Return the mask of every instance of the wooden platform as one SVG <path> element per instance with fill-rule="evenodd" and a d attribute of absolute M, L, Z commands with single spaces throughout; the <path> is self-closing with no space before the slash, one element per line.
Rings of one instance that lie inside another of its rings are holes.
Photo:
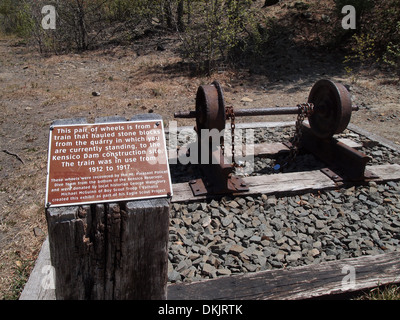
<path fill-rule="evenodd" d="M 340 293 L 356 291 L 390 283 L 400 283 L 400 252 L 327 262 L 316 265 L 310 265 L 287 269 L 279 269 L 220 278 L 187 284 L 168 285 L 168 298 L 172 300 L 177 299 L 292 299 L 305 299 Z M 319 170 L 314 171 L 290 173 L 251 177 L 244 178 L 251 188 L 246 194 L 286 194 L 338 188 L 339 186 Z M 33 270 L 20 297 L 21 300 L 55 300 L 55 291 L 49 284 L 50 277 L 49 270 L 51 266 L 48 238 L 43 245 Z M 368 169 L 380 177 L 378 181 L 400 180 L 400 165 L 392 165 L 367 166 Z M 188 183 L 173 184 L 174 194 L 172 202 L 200 200 L 201 196 L 194 199 Z M 349 129 L 400 153 L 400 147 L 387 140 L 367 132 L 351 124 Z M 257 154 L 275 153 L 285 149 L 283 144 L 265 144 L 254 148 Z M 255 123 L 243 125 L 243 128 L 253 128 L 283 126 L 293 125 L 295 123 Z M 355 271 L 355 285 L 343 283 L 347 273 L 353 267 Z M 347 140 L 346 144 L 353 143 Z"/>
<path fill-rule="evenodd" d="M 228 300 L 245 299 L 249 300 L 288 299 L 303 299 L 316 298 L 328 295 L 348 293 L 394 283 L 400 283 L 400 251 L 373 256 L 366 256 L 292 268 L 271 270 L 254 273 L 223 277 L 215 279 L 196 282 L 188 284 L 170 284 L 167 289 L 167 300 Z M 21 295 L 19 300 L 55 300 L 55 291 L 51 286 L 45 287 L 44 283 L 50 284 L 49 274 L 42 272 L 51 266 L 48 239 L 46 239 L 30 277 Z M 345 279 L 350 273 L 352 267 L 355 273 L 354 283 Z"/>
<path fill-rule="evenodd" d="M 296 172 L 244 177 L 243 181 L 249 185 L 249 191 L 231 195 L 235 196 L 237 195 L 272 194 L 292 194 L 334 189 L 343 186 L 343 183 L 334 182 L 319 170 L 311 171 Z M 372 173 L 378 176 L 374 181 L 379 182 L 400 180 L 400 165 L 394 164 L 388 164 L 384 165 L 367 166 L 366 169 Z M 255 155 L 260 157 L 275 156 L 279 153 L 285 153 L 289 152 L 289 148 L 283 143 L 275 143 L 263 142 L 265 143 L 255 144 L 253 153 L 244 156 L 250 156 Z M 172 202 L 181 202 L 203 200 L 207 198 L 206 196 L 194 196 L 187 182 L 173 184 L 173 188 L 174 194 L 172 198 Z M 349 130 L 364 136 L 369 139 L 387 147 L 395 151 L 400 152 L 400 147 L 388 140 L 366 131 L 351 124 Z M 256 128 L 273 128 L 273 123 L 251 123 L 238 125 L 241 129 Z M 341 138 L 337 140 L 353 149 L 359 149 L 364 145 L 347 138 Z M 277 122 L 276 127 L 291 126 L 292 122 Z M 231 157 L 229 148 L 225 151 L 227 158 Z M 179 154 L 183 154 L 187 151 L 181 149 Z M 171 163 L 177 163 L 177 159 L 173 158 Z"/>
<path fill-rule="evenodd" d="M 249 191 L 243 192 L 237 194 L 233 193 L 232 196 L 238 196 L 260 194 L 273 194 L 277 195 L 282 194 L 290 194 L 301 193 L 334 189 L 342 186 L 338 183 L 336 183 L 318 169 L 313 171 L 288 173 L 268 175 L 244 177 L 243 180 L 249 185 Z M 366 166 L 367 170 L 377 175 L 379 178 L 373 180 L 379 182 L 400 180 L 400 165 L 394 164 L 384 165 Z M 201 200 L 206 199 L 206 196 L 194 196 L 188 183 L 173 184 L 173 190 L 174 194 L 172 198 L 172 202 L 181 202 Z"/>

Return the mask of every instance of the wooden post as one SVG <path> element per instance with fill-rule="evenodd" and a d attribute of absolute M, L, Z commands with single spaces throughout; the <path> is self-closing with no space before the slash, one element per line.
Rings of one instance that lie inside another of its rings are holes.
<path fill-rule="evenodd" d="M 55 271 L 56 278 L 55 287 L 56 299 L 120 300 L 135 299 L 166 299 L 168 254 L 169 199 L 165 198 L 148 200 L 140 200 L 129 202 L 100 204 L 68 207 L 48 208 L 46 214 L 48 225 L 51 261 Z M 160 116 L 153 114 L 135 117 L 131 120 L 162 120 Z M 99 122 L 114 122 L 124 120 L 113 117 L 108 119 L 102 118 Z M 56 123 L 58 124 L 72 124 L 69 120 Z M 79 124 L 84 120 L 80 119 Z"/>

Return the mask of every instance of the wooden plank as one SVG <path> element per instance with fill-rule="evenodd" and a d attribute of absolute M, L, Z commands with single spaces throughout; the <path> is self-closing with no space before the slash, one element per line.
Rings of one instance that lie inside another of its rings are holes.
<path fill-rule="evenodd" d="M 330 178 L 318 170 L 314 171 L 289 173 L 257 176 L 244 177 L 243 180 L 249 185 L 249 190 L 236 195 L 268 194 L 273 194 L 299 192 L 308 192 L 321 190 L 338 187 Z M 195 197 L 192 192 L 188 183 L 173 184 L 174 194 L 172 198 L 172 202 L 181 202 L 205 199 L 207 196 L 199 196 Z"/>
<path fill-rule="evenodd" d="M 168 286 L 168 300 L 241 300 L 296 299 L 308 299 L 327 295 L 347 293 L 371 288 L 381 285 L 400 282 L 400 251 L 385 254 L 340 260 L 313 265 L 302 266 L 289 269 L 272 270 L 225 277 L 188 284 L 173 284 Z"/>
<path fill-rule="evenodd" d="M 119 277 L 121 282 L 130 282 L 122 284 L 126 291 L 122 297 L 131 300 L 165 300 L 167 292 L 168 272 L 168 252 L 169 230 L 169 210 L 170 204 L 167 199 L 153 199 L 127 203 L 126 210 L 129 219 L 123 219 L 122 225 L 120 262 Z"/>
<path fill-rule="evenodd" d="M 249 185 L 249 191 L 244 192 L 232 195 L 272 194 L 289 194 L 303 192 L 311 192 L 336 188 L 340 185 L 334 182 L 319 170 L 299 172 L 245 177 L 242 179 Z M 394 164 L 388 164 L 384 165 L 379 165 L 367 166 L 366 169 L 379 176 L 375 181 L 381 182 L 386 181 L 393 181 L 400 180 L 400 165 Z M 202 196 L 194 197 L 188 183 L 178 183 L 173 185 L 174 195 L 171 202 L 182 202 L 206 199 L 206 196 Z"/>
<path fill-rule="evenodd" d="M 84 235 L 80 232 L 76 232 L 76 238 L 72 244 L 65 243 L 65 249 L 57 242 L 54 247 L 61 250 L 59 255 L 55 255 L 58 272 L 64 272 L 53 285 L 60 286 L 57 294 L 59 299 L 67 298 L 74 299 L 153 299 L 157 300 L 166 299 L 168 254 L 169 201 L 165 199 L 154 199 L 128 202 L 124 211 L 116 204 L 111 204 L 105 209 L 103 204 L 96 205 L 96 212 L 87 216 L 86 225 L 86 230 L 90 230 L 91 235 Z M 20 300 L 56 300 L 56 292 L 52 286 L 42 286 L 46 276 L 42 271 L 53 267 L 50 256 L 49 240 L 45 240 L 44 244 L 28 281 L 21 295 Z M 71 225 L 77 225 L 76 216 L 78 207 L 69 207 L 69 218 L 65 207 L 50 209 L 55 216 L 59 210 L 65 215 L 60 217 L 65 225 L 61 228 L 53 223 L 49 224 L 64 232 L 69 238 Z M 83 263 L 74 256 L 74 252 L 82 252 L 85 248 L 90 248 L 85 255 L 87 260 Z M 68 254 L 66 259 L 61 258 L 64 254 Z M 87 270 L 86 265 L 90 265 L 90 271 Z M 71 287 L 77 291 L 71 292 Z M 63 283 L 68 280 L 67 284 Z"/>
<path fill-rule="evenodd" d="M 356 149 L 359 149 L 363 147 L 363 144 L 358 142 L 356 142 L 350 139 L 346 138 L 338 138 L 337 140 L 342 143 L 348 146 L 349 147 Z"/>
<path fill-rule="evenodd" d="M 392 141 L 385 138 L 374 133 L 372 133 L 353 124 L 349 124 L 347 129 L 348 129 L 360 135 L 364 136 L 370 140 L 378 142 L 379 144 L 384 146 L 395 151 L 400 152 L 400 146 Z"/>
<path fill-rule="evenodd" d="M 309 192 L 338 187 L 337 184 L 320 171 L 318 170 L 313 171 L 289 173 L 244 177 L 243 180 L 249 185 L 249 191 L 242 192 L 236 195 L 268 194 L 290 193 L 297 192 Z M 179 202 L 205 199 L 207 196 L 202 196 L 194 197 L 188 183 L 181 183 L 177 184 L 173 184 L 174 195 L 171 202 Z"/>
<path fill-rule="evenodd" d="M 370 171 L 379 177 L 379 178 L 373 180 L 376 181 L 380 182 L 387 181 L 395 181 L 400 180 L 400 165 L 396 164 L 386 164 L 382 165 L 376 165 L 366 166 L 366 170 Z"/>

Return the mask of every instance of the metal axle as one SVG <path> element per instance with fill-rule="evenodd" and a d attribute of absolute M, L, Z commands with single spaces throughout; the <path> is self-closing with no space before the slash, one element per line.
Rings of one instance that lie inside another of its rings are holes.
<path fill-rule="evenodd" d="M 287 115 L 291 114 L 298 115 L 301 111 L 297 106 L 295 107 L 288 106 L 290 107 L 276 107 L 256 108 L 234 109 L 234 113 L 236 117 L 249 116 L 259 116 L 280 115 Z M 174 118 L 197 118 L 197 111 L 181 111 L 174 113 Z M 352 111 L 358 111 L 359 107 L 355 105 L 352 106 Z"/>

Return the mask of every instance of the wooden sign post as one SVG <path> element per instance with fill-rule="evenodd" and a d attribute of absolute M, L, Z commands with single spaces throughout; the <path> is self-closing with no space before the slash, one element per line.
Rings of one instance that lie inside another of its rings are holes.
<path fill-rule="evenodd" d="M 168 252 L 169 200 L 172 192 L 162 120 L 160 116 L 153 114 L 136 116 L 129 122 L 117 117 L 97 119 L 96 124 L 87 124 L 85 119 L 65 120 L 53 122 L 50 135 L 48 179 L 46 198 L 46 215 L 48 223 L 51 259 L 56 275 L 56 299 L 166 299 Z"/>

